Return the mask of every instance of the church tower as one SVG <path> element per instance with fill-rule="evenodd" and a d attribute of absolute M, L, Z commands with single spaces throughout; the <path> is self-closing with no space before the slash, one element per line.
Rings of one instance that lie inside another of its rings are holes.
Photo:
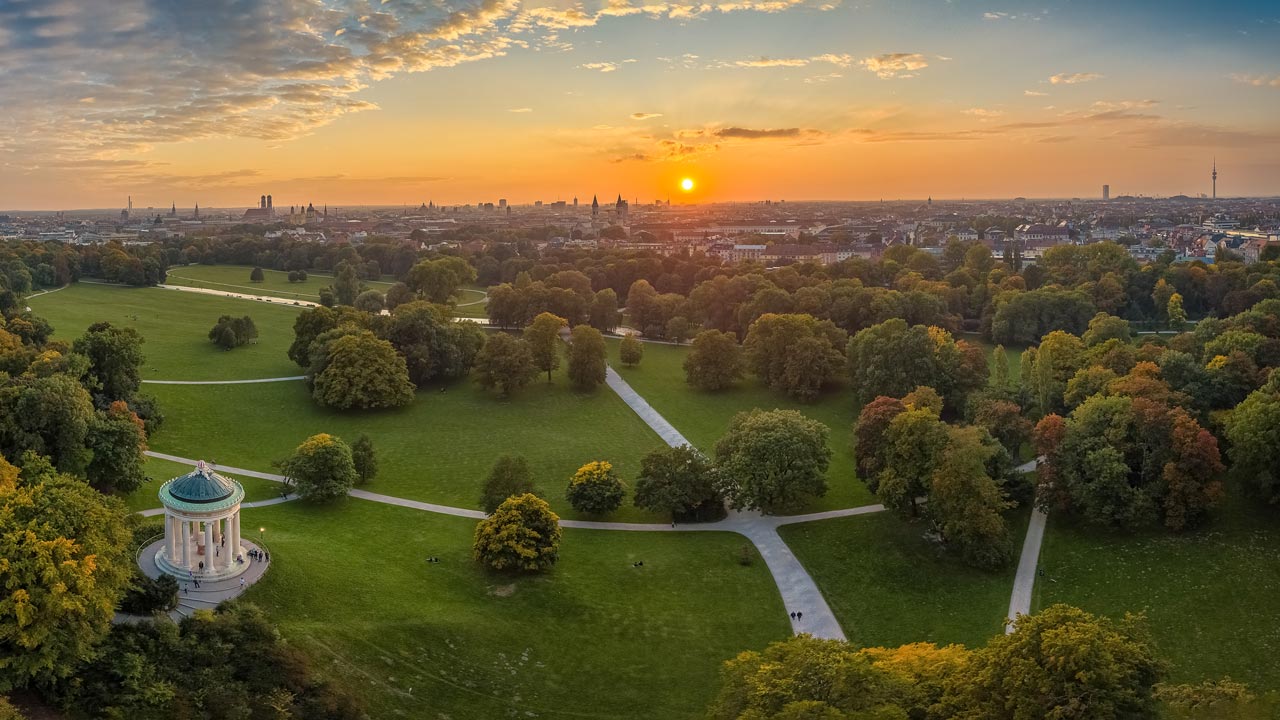
<path fill-rule="evenodd" d="M 593 219 L 597 217 L 599 212 L 599 208 L 598 197 L 593 195 L 592 210 L 592 215 Z"/>

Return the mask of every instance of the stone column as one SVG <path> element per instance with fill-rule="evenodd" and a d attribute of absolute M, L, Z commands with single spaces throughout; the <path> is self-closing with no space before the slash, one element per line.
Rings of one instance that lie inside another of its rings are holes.
<path fill-rule="evenodd" d="M 229 518 L 231 542 L 229 549 L 231 562 L 235 562 L 235 558 L 240 552 L 240 512 L 238 507 L 234 514 Z"/>
<path fill-rule="evenodd" d="M 214 552 L 213 535 L 213 522 L 206 520 L 204 526 L 205 554 L 203 560 L 206 572 L 212 571 L 213 567 Z"/>
<path fill-rule="evenodd" d="M 214 543 L 220 545 L 222 540 L 222 518 L 214 521 L 213 535 Z"/>
<path fill-rule="evenodd" d="M 190 554 L 191 526 L 189 522 L 185 520 L 180 520 L 181 535 L 180 539 L 181 543 L 181 566 L 187 569 L 191 569 Z"/>

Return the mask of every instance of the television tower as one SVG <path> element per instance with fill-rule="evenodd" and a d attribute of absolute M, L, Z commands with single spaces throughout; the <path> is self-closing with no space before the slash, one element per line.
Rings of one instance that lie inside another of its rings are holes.
<path fill-rule="evenodd" d="M 1218 174 L 1216 168 L 1216 156 L 1213 161 L 1212 178 L 1212 199 L 1216 200 L 1216 182 Z"/>

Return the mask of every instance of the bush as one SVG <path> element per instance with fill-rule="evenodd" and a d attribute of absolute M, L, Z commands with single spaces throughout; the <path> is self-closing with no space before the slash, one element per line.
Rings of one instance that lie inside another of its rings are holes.
<path fill-rule="evenodd" d="M 479 504 L 486 513 L 492 513 L 510 497 L 526 494 L 538 495 L 533 483 L 528 465 L 522 456 L 502 455 L 495 463 L 483 486 Z"/>
<path fill-rule="evenodd" d="M 558 549 L 562 534 L 558 517 L 544 500 L 528 493 L 506 499 L 491 515 L 478 523 L 474 536 L 473 555 L 476 560 L 495 570 L 539 571 L 550 568 L 558 560 Z"/>
<path fill-rule="evenodd" d="M 634 367 L 640 363 L 642 359 L 644 349 L 642 343 L 638 340 L 634 334 L 627 334 L 623 338 L 620 344 L 620 359 L 623 365 L 630 367 Z"/>

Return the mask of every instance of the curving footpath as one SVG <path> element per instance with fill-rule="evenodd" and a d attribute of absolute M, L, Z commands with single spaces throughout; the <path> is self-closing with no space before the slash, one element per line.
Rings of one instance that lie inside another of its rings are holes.
<path fill-rule="evenodd" d="M 1005 631 L 1011 634 L 1014 630 L 1018 616 L 1031 614 L 1032 596 L 1046 523 L 1046 514 L 1038 508 L 1034 508 L 1032 513 L 1020 556 L 1010 600 Z M 1036 458 L 1018 467 L 1017 470 L 1024 473 L 1035 472 L 1041 458 Z"/>
<path fill-rule="evenodd" d="M 269 383 L 291 381 L 305 380 L 307 376 L 289 376 L 285 377 L 266 378 L 258 379 L 228 380 L 191 381 L 171 380 L 141 380 L 142 384 L 176 385 L 223 385 Z"/>

